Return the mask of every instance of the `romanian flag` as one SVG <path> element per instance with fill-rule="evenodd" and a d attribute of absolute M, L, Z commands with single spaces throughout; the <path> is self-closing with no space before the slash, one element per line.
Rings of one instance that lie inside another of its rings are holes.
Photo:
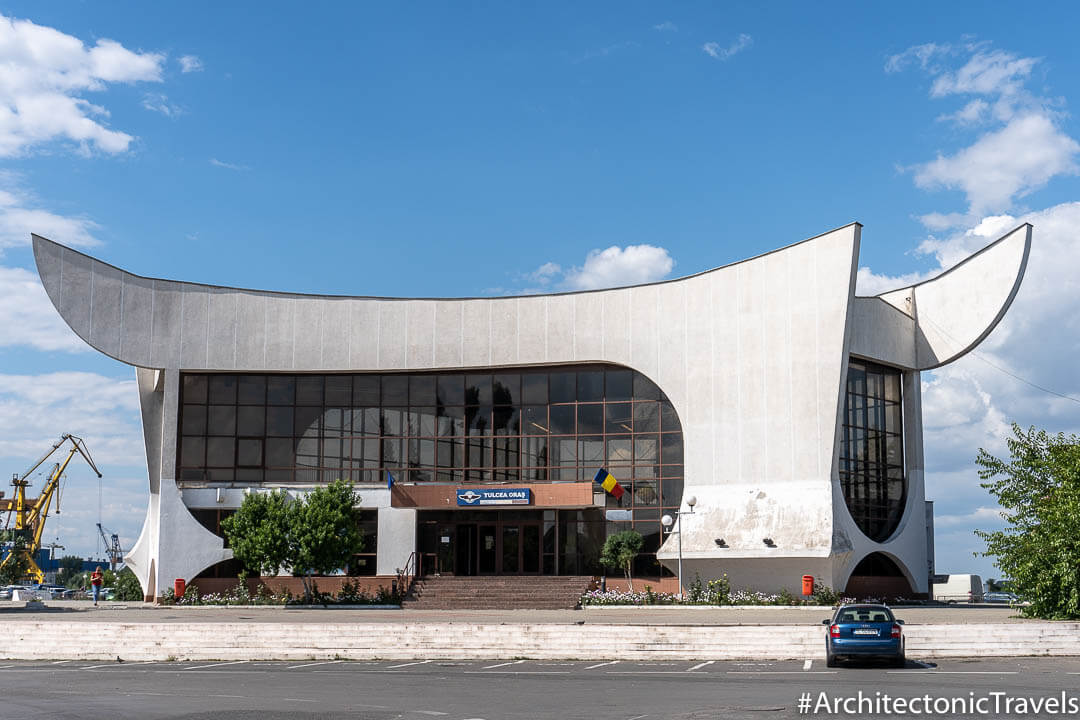
<path fill-rule="evenodd" d="M 618 500 L 623 496 L 624 490 L 613 475 L 612 475 L 605 469 L 601 467 L 596 474 L 594 479 L 596 483 L 600 484 L 604 490 L 612 495 Z"/>

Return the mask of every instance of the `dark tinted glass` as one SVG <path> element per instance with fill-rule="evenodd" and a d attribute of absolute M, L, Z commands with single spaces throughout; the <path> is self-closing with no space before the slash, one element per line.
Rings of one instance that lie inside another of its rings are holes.
<path fill-rule="evenodd" d="M 604 388 L 604 375 L 603 371 L 582 371 L 577 373 L 577 400 L 580 402 L 594 402 L 603 400 Z"/>
<path fill-rule="evenodd" d="M 299 376 L 296 381 L 296 403 L 299 405 L 323 405 L 323 390 L 324 376 Z"/>
<path fill-rule="evenodd" d="M 382 403 L 385 406 L 398 405 L 408 405 L 408 375 L 384 375 L 382 378 Z"/>
<path fill-rule="evenodd" d="M 184 375 L 183 382 L 183 401 L 186 403 L 205 403 L 207 399 L 208 378 L 205 376 L 200 376 Z"/>
<path fill-rule="evenodd" d="M 211 405 L 209 409 L 207 427 L 207 435 L 235 435 L 236 429 L 236 406 L 223 406 Z"/>
<path fill-rule="evenodd" d="M 460 375 L 442 375 L 438 377 L 437 384 L 438 403 L 441 405 L 464 405 L 464 377 Z"/>
<path fill-rule="evenodd" d="M 380 376 L 376 375 L 359 375 L 353 377 L 353 401 L 355 405 L 362 406 L 378 406 L 380 399 Z"/>
<path fill-rule="evenodd" d="M 576 373 L 572 372 L 552 372 L 549 376 L 549 402 L 554 403 L 573 402 L 577 399 L 576 394 Z"/>
<path fill-rule="evenodd" d="M 636 400 L 661 400 L 661 395 L 660 389 L 647 377 L 639 373 L 635 372 L 633 381 L 634 389 L 633 395 Z"/>
<path fill-rule="evenodd" d="M 433 375 L 423 375 L 419 374 L 409 376 L 409 403 L 412 405 L 434 405 L 436 401 L 436 377 Z"/>
<path fill-rule="evenodd" d="M 267 403 L 273 405 L 292 405 L 295 400 L 295 378 L 287 376 L 270 376 L 267 381 Z"/>
<path fill-rule="evenodd" d="M 529 373 L 522 376 L 522 402 L 526 404 L 538 405 L 547 404 L 548 400 L 548 373 Z"/>
<path fill-rule="evenodd" d="M 249 405 L 262 404 L 266 402 L 266 376 L 241 375 L 238 381 L 238 402 L 243 405 Z"/>
<path fill-rule="evenodd" d="M 228 375 L 211 375 L 209 385 L 209 403 L 236 404 L 237 380 L 236 376 Z"/>
<path fill-rule="evenodd" d="M 605 399 L 610 402 L 613 401 L 627 401 L 631 399 L 633 388 L 633 372 L 628 370 L 607 370 L 605 373 Z"/>
<path fill-rule="evenodd" d="M 466 404 L 491 404 L 492 400 L 492 388 L 490 375 L 467 375 L 465 379 L 465 398 Z"/>
<path fill-rule="evenodd" d="M 349 376 L 327 376 L 325 383 L 325 404 L 335 406 L 347 406 L 351 404 L 352 400 L 352 378 Z"/>
<path fill-rule="evenodd" d="M 509 405 L 516 404 L 521 402 L 520 391 L 520 376 L 508 374 L 499 374 L 494 377 L 493 381 L 492 400 L 495 405 Z"/>

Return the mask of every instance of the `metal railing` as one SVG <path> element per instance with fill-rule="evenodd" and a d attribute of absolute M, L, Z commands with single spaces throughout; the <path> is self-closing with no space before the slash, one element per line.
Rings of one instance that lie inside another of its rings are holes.
<path fill-rule="evenodd" d="M 394 592 L 403 598 L 408 596 L 412 591 L 414 583 L 422 575 L 422 564 L 421 557 L 416 551 L 412 551 L 405 563 L 404 567 L 396 569 L 396 576 Z"/>

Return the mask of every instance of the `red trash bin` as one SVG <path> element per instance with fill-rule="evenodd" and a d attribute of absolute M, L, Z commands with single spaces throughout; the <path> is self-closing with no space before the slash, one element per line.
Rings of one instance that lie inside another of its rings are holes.
<path fill-rule="evenodd" d="M 804 575 L 802 578 L 802 594 L 806 596 L 812 595 L 814 592 L 814 576 L 810 575 Z"/>
<path fill-rule="evenodd" d="M 185 594 L 186 590 L 186 581 L 182 578 L 177 578 L 174 582 L 174 593 L 175 597 L 180 598 Z"/>

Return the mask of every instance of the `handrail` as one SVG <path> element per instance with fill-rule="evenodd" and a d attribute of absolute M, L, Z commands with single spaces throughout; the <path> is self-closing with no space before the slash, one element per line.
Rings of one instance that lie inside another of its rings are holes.
<path fill-rule="evenodd" d="M 401 597 L 407 596 L 411 593 L 414 583 L 421 573 L 421 564 L 420 555 L 415 551 L 410 553 L 403 568 L 396 569 L 397 579 L 396 586 Z"/>

